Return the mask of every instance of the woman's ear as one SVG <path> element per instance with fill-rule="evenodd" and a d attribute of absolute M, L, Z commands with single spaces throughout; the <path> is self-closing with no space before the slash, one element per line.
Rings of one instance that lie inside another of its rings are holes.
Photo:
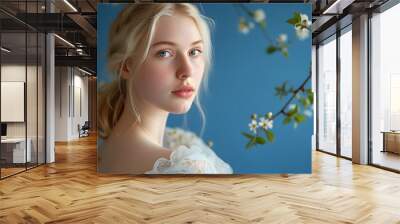
<path fill-rule="evenodd" d="M 129 58 L 127 59 L 122 63 L 121 76 L 124 79 L 129 79 L 131 76 L 131 59 Z"/>

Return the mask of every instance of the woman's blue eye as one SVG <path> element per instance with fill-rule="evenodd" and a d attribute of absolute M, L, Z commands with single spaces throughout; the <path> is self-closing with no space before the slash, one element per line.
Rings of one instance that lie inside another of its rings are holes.
<path fill-rule="evenodd" d="M 157 54 L 158 56 L 163 58 L 168 57 L 172 55 L 169 51 L 163 50 L 161 52 L 160 50 Z"/>
<path fill-rule="evenodd" d="M 193 49 L 189 52 L 190 56 L 196 56 L 201 54 L 203 52 L 201 50 L 197 49 Z"/>

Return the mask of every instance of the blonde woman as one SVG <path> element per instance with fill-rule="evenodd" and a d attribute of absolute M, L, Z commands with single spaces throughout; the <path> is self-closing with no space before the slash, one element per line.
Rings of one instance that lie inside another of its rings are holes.
<path fill-rule="evenodd" d="M 207 22 L 194 5 L 183 3 L 166 3 L 162 4 L 129 4 L 121 11 L 112 25 L 109 34 L 108 64 L 110 72 L 115 76 L 112 83 L 102 86 L 99 91 L 99 134 L 101 138 L 98 148 L 99 163 L 98 168 L 100 172 L 139 174 L 201 173 L 208 174 L 227 174 L 232 173 L 232 168 L 222 160 L 198 137 L 194 133 L 177 128 L 173 129 L 165 127 L 169 113 L 178 114 L 183 114 L 189 111 L 193 102 L 198 106 L 200 113 L 204 115 L 199 102 L 199 92 L 202 85 L 206 82 L 208 70 L 211 62 L 211 45 L 209 28 Z"/>

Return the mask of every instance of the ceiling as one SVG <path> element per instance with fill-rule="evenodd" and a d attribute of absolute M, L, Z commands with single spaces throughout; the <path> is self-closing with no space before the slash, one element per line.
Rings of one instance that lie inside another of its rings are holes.
<path fill-rule="evenodd" d="M 38 1 L 22 0 L 0 0 L 0 24 L 2 32 L 1 41 L 2 45 L 13 51 L 8 56 L 8 58 L 24 58 L 26 54 L 28 58 L 33 58 L 37 51 L 42 50 L 43 46 L 42 42 L 37 43 L 37 33 L 46 32 L 55 32 L 58 36 L 55 40 L 56 65 L 68 65 L 79 66 L 95 73 L 96 71 L 96 38 L 97 22 L 96 7 L 98 2 L 130 2 L 128 1 L 116 1 L 110 0 L 106 1 L 94 0 L 47 0 L 47 6 L 45 0 Z M 251 2 L 275 2 L 298 3 L 305 2 L 312 3 L 312 24 L 313 39 L 319 39 L 316 37 L 327 35 L 327 30 L 340 20 L 347 16 L 353 16 L 366 10 L 376 8 L 388 0 L 282 0 L 256 1 Z M 25 38 L 26 29 L 28 34 Z M 159 0 L 156 2 L 163 2 L 163 0 Z"/>
<path fill-rule="evenodd" d="M 44 36 L 39 34 L 45 32 L 53 32 L 58 35 L 55 39 L 55 47 L 56 65 L 67 65 L 78 66 L 96 74 L 96 31 L 97 25 L 96 6 L 98 1 L 94 0 L 55 0 L 47 1 L 24 1 L 0 0 L 0 24 L 2 32 L 1 39 L 2 45 L 11 51 L 2 60 L 7 60 L 16 63 L 20 61 L 26 61 L 25 56 L 29 60 L 36 57 L 37 52 L 43 50 L 44 45 L 40 41 L 44 40 Z M 66 40 L 69 44 L 62 40 Z"/>

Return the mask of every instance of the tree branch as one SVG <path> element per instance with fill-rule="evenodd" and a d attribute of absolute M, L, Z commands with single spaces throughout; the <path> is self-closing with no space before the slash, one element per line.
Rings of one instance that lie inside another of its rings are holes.
<path fill-rule="evenodd" d="M 285 110 L 293 100 L 296 96 L 298 92 L 302 90 L 303 91 L 305 86 L 307 83 L 311 78 L 311 71 L 310 69 L 310 73 L 307 77 L 297 89 L 292 92 L 292 96 L 290 98 L 279 111 L 272 115 L 272 117 L 270 119 L 272 120 L 279 116 L 281 114 L 287 115 L 285 111 Z"/>

